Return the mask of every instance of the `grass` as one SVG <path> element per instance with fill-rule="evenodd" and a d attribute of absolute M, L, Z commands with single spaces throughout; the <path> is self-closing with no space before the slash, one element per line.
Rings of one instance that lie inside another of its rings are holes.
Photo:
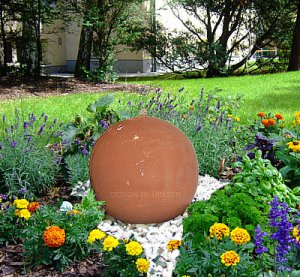
<path fill-rule="evenodd" d="M 257 112 L 262 111 L 269 113 L 282 113 L 287 120 L 291 120 L 295 112 L 300 110 L 300 71 L 297 72 L 289 72 L 273 74 L 236 77 L 230 77 L 203 79 L 185 79 L 181 80 L 154 78 L 151 80 L 142 80 L 144 81 L 131 80 L 130 82 L 161 87 L 163 91 L 174 92 L 178 91 L 181 87 L 185 86 L 185 98 L 190 99 L 198 97 L 200 89 L 204 88 L 205 94 L 217 95 L 222 97 L 227 96 L 234 96 L 241 95 L 243 101 L 240 109 L 237 115 L 240 117 L 242 122 L 246 123 L 248 119 L 256 118 Z"/>
<path fill-rule="evenodd" d="M 256 118 L 257 112 L 261 111 L 273 113 L 282 113 L 289 122 L 292 119 L 295 112 L 300 110 L 300 72 L 287 72 L 283 73 L 251 76 L 202 79 L 171 79 L 169 74 L 167 77 L 154 77 L 142 80 L 131 79 L 125 81 L 132 83 L 140 83 L 162 88 L 164 92 L 169 92 L 175 95 L 181 87 L 186 87 L 183 92 L 185 101 L 188 103 L 194 98 L 198 98 L 200 89 L 204 88 L 205 94 L 217 95 L 221 97 L 242 95 L 242 103 L 237 115 L 241 118 L 241 122 L 245 123 L 250 119 Z M 2 101 L 0 108 L 0 114 L 12 114 L 15 108 L 21 109 L 25 115 L 30 112 L 40 113 L 45 112 L 52 118 L 57 117 L 63 121 L 70 121 L 75 114 L 87 115 L 86 106 L 105 94 L 101 93 L 83 93 L 78 94 L 59 96 L 53 96 L 45 98 L 30 98 Z M 114 107 L 119 110 L 130 100 L 139 98 L 138 94 L 128 93 L 121 93 L 115 93 L 115 100 L 121 99 L 121 102 L 115 101 Z"/>

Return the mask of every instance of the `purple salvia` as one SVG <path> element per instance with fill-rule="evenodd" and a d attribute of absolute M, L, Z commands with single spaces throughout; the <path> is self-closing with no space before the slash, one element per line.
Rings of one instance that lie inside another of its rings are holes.
<path fill-rule="evenodd" d="M 2 118 L 3 123 L 7 122 L 6 121 L 6 117 L 3 113 Z"/>
<path fill-rule="evenodd" d="M 22 187 L 19 191 L 20 193 L 25 194 L 27 191 L 28 190 L 24 187 Z"/>
<path fill-rule="evenodd" d="M 254 241 L 254 245 L 256 246 L 255 251 L 256 254 L 259 255 L 263 254 L 264 253 L 268 252 L 268 249 L 264 246 L 263 245 L 263 238 L 268 235 L 267 232 L 263 232 L 261 226 L 258 224 L 254 231 L 255 232 Z"/>
<path fill-rule="evenodd" d="M 276 231 L 271 234 L 270 238 L 278 243 L 276 247 L 276 261 L 278 264 L 278 271 L 285 271 L 285 270 L 289 271 L 290 269 L 287 263 L 288 259 L 287 260 L 287 255 L 291 249 L 290 244 L 294 241 L 290 233 L 292 230 L 292 223 L 288 219 L 288 213 L 290 210 L 288 207 L 287 203 L 283 202 L 283 203 L 279 202 L 278 198 L 279 197 L 275 196 L 272 202 L 268 203 L 271 205 L 270 212 L 270 221 L 269 225 Z"/>
<path fill-rule="evenodd" d="M 61 136 L 62 135 L 62 131 L 61 131 L 57 133 L 56 132 L 55 137 Z"/>
<path fill-rule="evenodd" d="M 88 155 L 88 152 L 86 148 L 86 144 L 84 144 L 84 149 L 83 147 L 82 154 L 83 156 Z"/>
<path fill-rule="evenodd" d="M 56 124 L 57 120 L 57 118 L 55 118 L 53 122 L 53 124 Z"/>
<path fill-rule="evenodd" d="M 199 126 L 197 126 L 196 130 L 197 132 L 201 131 L 202 127 L 200 124 Z"/>
<path fill-rule="evenodd" d="M 127 106 L 130 107 L 132 103 L 131 101 L 128 101 Z"/>
<path fill-rule="evenodd" d="M 48 118 L 48 115 L 45 115 L 44 118 L 44 122 L 47 122 Z"/>

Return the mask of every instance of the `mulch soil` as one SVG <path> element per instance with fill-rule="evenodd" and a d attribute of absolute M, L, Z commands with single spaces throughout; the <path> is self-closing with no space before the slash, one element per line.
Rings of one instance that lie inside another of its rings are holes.
<path fill-rule="evenodd" d="M 94 83 L 86 82 L 73 78 L 51 77 L 41 77 L 36 79 L 24 78 L 17 78 L 8 76 L 6 77 L 0 77 L 0 100 L 12 99 L 26 97 L 45 97 L 55 95 L 62 95 L 78 93 L 87 93 L 113 91 L 135 92 L 140 93 L 145 91 L 145 87 L 141 85 L 124 83 Z"/>

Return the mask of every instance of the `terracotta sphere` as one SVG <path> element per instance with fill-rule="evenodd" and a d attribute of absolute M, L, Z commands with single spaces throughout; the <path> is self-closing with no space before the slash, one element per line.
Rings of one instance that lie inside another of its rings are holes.
<path fill-rule="evenodd" d="M 196 155 L 192 144 L 182 131 L 168 122 L 154 117 L 141 116 L 119 122 L 109 127 L 96 142 L 90 158 L 90 178 L 97 200 L 106 201 L 105 209 L 108 214 L 126 223 L 157 223 L 169 220 L 183 213 L 193 198 L 198 184 L 198 164 Z"/>

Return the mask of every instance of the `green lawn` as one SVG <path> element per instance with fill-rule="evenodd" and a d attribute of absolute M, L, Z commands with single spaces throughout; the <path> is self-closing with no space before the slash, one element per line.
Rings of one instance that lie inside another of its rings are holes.
<path fill-rule="evenodd" d="M 275 113 L 282 113 L 285 117 L 288 120 L 292 119 L 296 111 L 300 111 L 300 72 L 289 72 L 283 73 L 251 76 L 219 78 L 201 79 L 166 80 L 162 80 L 157 78 L 150 81 L 131 81 L 133 82 L 160 87 L 165 91 L 174 93 L 184 86 L 186 89 L 186 99 L 198 98 L 200 89 L 203 88 L 206 94 L 211 94 L 221 96 L 235 96 L 239 94 L 242 95 L 242 104 L 238 114 L 241 118 L 242 122 L 247 122 L 247 120 L 256 117 L 257 112 L 261 111 Z"/>
<path fill-rule="evenodd" d="M 132 80 L 128 82 L 140 83 L 162 88 L 164 92 L 169 92 L 173 94 L 178 94 L 178 89 L 185 86 L 185 90 L 180 94 L 184 94 L 185 102 L 190 102 L 193 98 L 197 99 L 201 88 L 204 88 L 205 94 L 211 94 L 221 96 L 230 96 L 242 95 L 243 102 L 237 115 L 240 117 L 242 122 L 246 123 L 248 119 L 256 118 L 257 112 L 261 111 L 275 113 L 282 113 L 287 120 L 291 120 L 295 112 L 300 110 L 300 72 L 289 72 L 285 73 L 251 76 L 235 77 L 204 79 L 184 79 L 180 80 L 157 78 L 151 78 L 151 80 Z M 11 101 L 2 101 L 0 107 L 0 115 L 4 113 L 9 115 L 17 108 L 22 109 L 23 113 L 34 112 L 38 114 L 44 111 L 52 118 L 57 117 L 63 121 L 68 121 L 76 114 L 87 114 L 85 110 L 88 104 L 98 99 L 102 94 L 88 93 L 79 94 L 59 96 L 44 98 L 28 98 Z M 115 102 L 114 107 L 119 110 L 131 99 L 137 99 L 139 96 L 133 93 L 115 93 Z M 117 99 L 121 99 L 121 103 L 118 103 Z"/>

